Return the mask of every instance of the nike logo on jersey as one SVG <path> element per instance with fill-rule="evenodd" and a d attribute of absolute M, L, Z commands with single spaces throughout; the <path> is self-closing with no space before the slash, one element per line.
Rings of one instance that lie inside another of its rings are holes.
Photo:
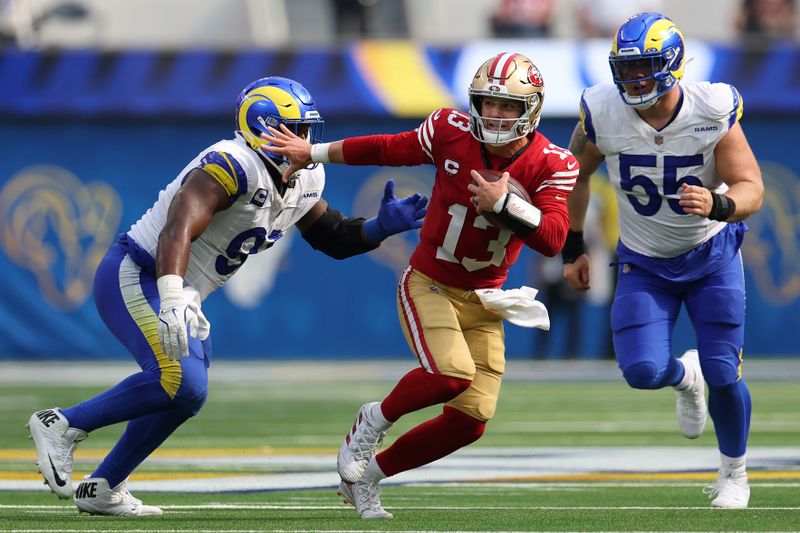
<path fill-rule="evenodd" d="M 56 484 L 60 487 L 62 487 L 66 485 L 66 480 L 63 479 L 59 476 L 57 471 L 52 460 L 48 453 L 48 458 Z"/>
<path fill-rule="evenodd" d="M 566 198 L 558 195 L 557 195 L 554 197 L 558 200 L 566 200 Z"/>
<path fill-rule="evenodd" d="M 571 170 L 577 165 L 577 161 L 573 161 L 572 163 L 568 163 L 567 166 L 568 169 Z"/>

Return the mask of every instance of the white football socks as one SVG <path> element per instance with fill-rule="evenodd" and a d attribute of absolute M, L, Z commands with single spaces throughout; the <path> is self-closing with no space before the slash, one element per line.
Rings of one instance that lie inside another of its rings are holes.
<path fill-rule="evenodd" d="M 688 388 L 690 385 L 694 383 L 695 377 L 695 372 L 694 368 L 686 365 L 679 359 L 676 360 L 684 367 L 685 372 L 684 376 L 681 381 L 677 384 L 672 387 L 678 391 L 682 391 Z"/>
<path fill-rule="evenodd" d="M 370 461 L 367 466 L 361 480 L 368 483 L 377 483 L 386 478 L 387 477 L 380 468 L 378 464 L 375 455 Z"/>
<path fill-rule="evenodd" d="M 367 409 L 368 413 L 367 414 L 369 418 L 373 425 L 377 427 L 380 431 L 385 431 L 392 426 L 392 422 L 388 421 L 384 416 L 381 409 L 381 403 L 376 404 L 371 406 Z"/>
<path fill-rule="evenodd" d="M 721 469 L 723 473 L 741 473 L 745 472 L 746 468 L 746 455 L 736 458 L 732 458 L 720 453 Z"/>

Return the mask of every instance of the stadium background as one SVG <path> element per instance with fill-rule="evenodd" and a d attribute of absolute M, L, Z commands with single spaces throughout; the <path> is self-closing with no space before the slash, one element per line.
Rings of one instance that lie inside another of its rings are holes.
<path fill-rule="evenodd" d="M 0 359 L 127 358 L 126 352 L 101 324 L 90 295 L 94 268 L 109 244 L 152 204 L 158 191 L 202 148 L 232 134 L 234 98 L 247 83 L 261 76 L 280 75 L 298 79 L 312 92 L 326 121 L 325 139 L 413 128 L 429 111 L 442 106 L 465 107 L 469 78 L 484 58 L 511 49 L 530 55 L 545 77 L 546 95 L 541 132 L 565 147 L 574 123 L 581 89 L 608 80 L 607 39 L 583 40 L 570 20 L 571 1 L 557 2 L 558 15 L 552 39 L 492 40 L 486 23 L 493 1 L 381 2 L 406 8 L 408 24 L 402 39 L 350 39 L 334 32 L 330 3 L 312 1 L 119 1 L 115 3 L 26 1 L 30 24 L 21 26 L 19 10 L 10 9 L 16 38 L 0 51 L 0 259 Z M 800 315 L 800 169 L 793 138 L 800 121 L 800 51 L 796 42 L 744 43 L 731 32 L 734 1 L 703 2 L 713 18 L 697 17 L 690 1 L 666 0 L 662 7 L 688 35 L 688 79 L 732 82 L 746 102 L 743 125 L 762 168 L 767 189 L 764 209 L 750 220 L 744 253 L 748 298 L 746 342 L 747 356 L 798 356 L 791 333 Z M 231 283 L 203 304 L 211 323 L 216 358 L 400 358 L 407 354 L 395 313 L 395 283 L 416 241 L 411 235 L 392 237 L 376 252 L 340 263 L 314 251 L 294 232 L 267 253 L 252 256 Z M 607 306 L 611 287 L 609 280 L 565 314 L 552 306 L 553 330 L 547 334 L 506 326 L 509 358 L 564 357 L 568 339 L 577 339 L 571 353 L 586 358 L 608 358 Z M 328 165 L 325 197 L 341 211 L 368 216 L 375 212 L 384 180 L 395 177 L 403 192 L 431 190 L 431 168 L 397 169 L 354 168 Z M 614 237 L 613 208 L 601 175 L 595 183 L 597 250 Z M 549 264 L 527 252 L 513 270 L 507 286 L 543 285 Z M 677 326 L 676 354 L 694 343 L 685 320 Z M 398 37 L 388 30 L 374 37 Z"/>

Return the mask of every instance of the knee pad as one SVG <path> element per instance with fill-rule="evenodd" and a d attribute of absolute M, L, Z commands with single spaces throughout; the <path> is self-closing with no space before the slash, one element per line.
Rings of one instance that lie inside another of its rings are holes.
<path fill-rule="evenodd" d="M 187 412 L 189 416 L 193 416 L 197 414 L 205 403 L 207 399 L 208 393 L 207 379 L 203 376 L 197 376 L 193 379 L 191 373 L 185 373 L 182 385 L 175 397 L 174 401 L 177 407 Z"/>
<path fill-rule="evenodd" d="M 630 387 L 638 389 L 654 389 L 661 388 L 661 382 L 662 374 L 654 363 L 650 361 L 641 361 L 632 364 L 622 370 L 624 378 Z"/>
<path fill-rule="evenodd" d="M 740 379 L 740 368 L 741 360 L 737 357 L 729 355 L 723 355 L 719 356 L 704 356 L 700 362 L 704 379 L 710 387 L 719 388 L 730 386 Z"/>
<path fill-rule="evenodd" d="M 484 434 L 486 423 L 456 409 L 446 405 L 443 410 L 443 418 L 447 425 L 449 434 L 458 435 L 463 439 L 465 445 L 477 440 Z"/>
<path fill-rule="evenodd" d="M 186 390 L 181 390 L 174 398 L 175 405 L 180 409 L 187 411 L 190 416 L 195 416 L 206 402 L 208 392 L 206 387 L 193 387 Z"/>

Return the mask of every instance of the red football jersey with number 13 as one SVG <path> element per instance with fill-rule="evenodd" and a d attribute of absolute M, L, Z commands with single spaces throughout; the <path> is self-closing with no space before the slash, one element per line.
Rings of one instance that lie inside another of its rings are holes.
<path fill-rule="evenodd" d="M 421 232 L 421 240 L 410 260 L 411 266 L 441 283 L 465 289 L 500 288 L 504 282 L 510 267 L 518 259 L 522 245 L 526 244 L 544 255 L 553 256 L 561 250 L 569 227 L 566 199 L 572 190 L 578 174 L 578 164 L 570 152 L 553 144 L 539 132 L 529 134 L 530 144 L 507 167 L 494 169 L 507 171 L 529 191 L 533 204 L 543 212 L 541 226 L 523 240 L 511 232 L 494 227 L 478 214 L 471 202 L 472 193 L 466 187 L 473 181 L 469 171 L 486 167 L 481 152 L 481 143 L 470 134 L 468 114 L 445 107 L 432 113 L 417 130 L 391 135 L 377 135 L 347 139 L 343 146 L 345 162 L 352 165 L 402 166 L 432 164 L 436 167 L 435 181 L 428 210 Z"/>

